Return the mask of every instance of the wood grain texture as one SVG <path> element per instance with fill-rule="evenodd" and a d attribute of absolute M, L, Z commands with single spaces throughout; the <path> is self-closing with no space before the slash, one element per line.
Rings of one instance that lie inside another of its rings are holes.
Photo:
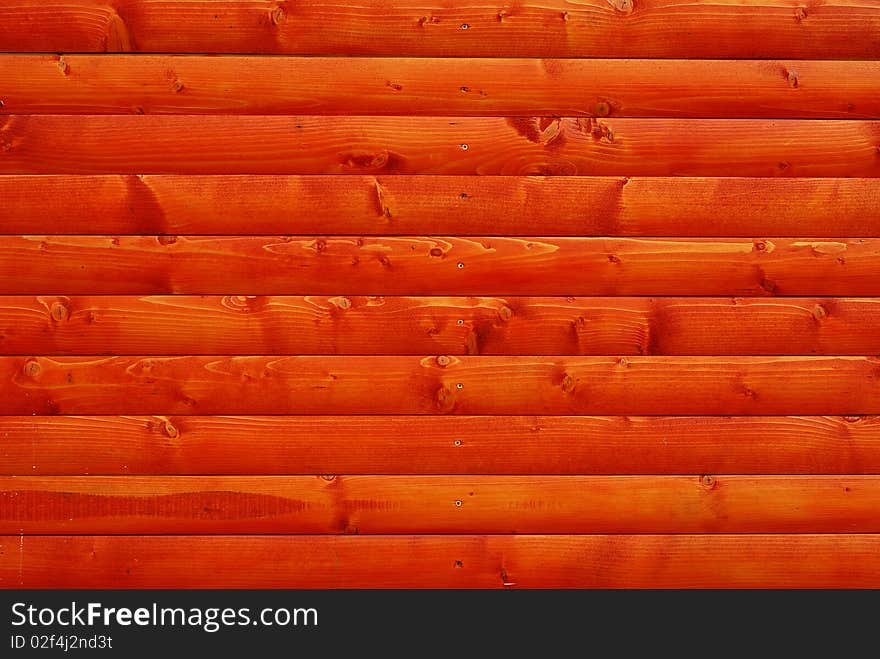
<path fill-rule="evenodd" d="M 525 0 L 508 6 L 381 0 L 41 0 L 0 1 L 0 588 L 880 588 L 880 11 L 877 0 Z"/>
<path fill-rule="evenodd" d="M 413 588 L 880 588 L 880 536 L 872 534 L 788 535 L 702 535 L 630 535 L 374 536 L 1 536 L 0 541 L 0 588 Z"/>
<path fill-rule="evenodd" d="M 347 474 L 572 474 L 880 474 L 880 416 L 818 417 L 727 416 L 723 417 L 453 416 L 335 416 L 250 416 L 242 417 L 166 416 L 142 417 L 0 416 L 0 472 L 4 475 L 87 475 L 226 474 L 230 475 Z"/>
<path fill-rule="evenodd" d="M 0 296 L 0 352 L 7 355 L 153 354 L 158 355 L 240 354 L 422 354 L 426 353 L 504 355 L 867 355 L 880 354 L 880 298 L 717 298 L 431 297 L 225 296 L 147 296 Z"/>
<path fill-rule="evenodd" d="M 550 296 L 605 295 L 772 296 L 880 296 L 880 238 L 866 239 L 699 239 L 440 237 L 204 236 L 43 236 L 0 236 L 0 295 L 176 294 L 266 295 L 527 295 Z"/>
<path fill-rule="evenodd" d="M 880 476 L 863 476 L 347 476 L 328 475 L 279 477 L 136 477 L 0 477 L 0 534 L 367 534 L 414 534 L 477 533 L 481 534 L 800 533 L 877 533 L 880 529 Z"/>
<path fill-rule="evenodd" d="M 318 356 L 68 357 L 0 357 L 0 414 L 487 414 L 811 414 L 856 415 L 880 413 L 880 357 L 458 357 L 442 355 L 438 357 L 368 356 Z"/>
<path fill-rule="evenodd" d="M 851 237 L 880 236 L 880 179 L 769 178 L 421 176 L 400 175 L 350 176 L 341 186 L 333 176 L 175 175 L 0 175 L 0 196 L 3 200 L 2 234 L 110 234 L 231 235 L 291 233 L 329 235 L 333 234 L 498 235 L 728 237 L 778 236 Z"/>
<path fill-rule="evenodd" d="M 173 115 L 17 115 L 0 117 L 0 174 L 39 174 L 437 174 L 686 176 L 880 177 L 880 122 L 848 120 L 691 119 L 436 117 Z"/>
<path fill-rule="evenodd" d="M 449 58 L 230 57 L 131 55 L 9 55 L 0 57 L 0 87 L 4 114 L 289 114 L 342 115 L 567 116 L 786 118 L 880 118 L 880 61 L 739 60 L 487 59 Z"/>
<path fill-rule="evenodd" d="M 675 0 L 604 1 L 588 0 L 575 4 L 561 0 L 528 1 L 509 6 L 464 2 L 427 4 L 413 0 L 363 0 L 332 4 L 319 0 L 293 3 L 285 0 L 59 0 L 6 0 L 0 8 L 0 51 L 103 52 L 289 53 L 293 54 L 509 56 L 747 58 L 751 57 L 870 58 L 880 57 L 880 8 L 870 0 L 829 0 L 820 4 L 786 0 L 722 0 L 710 3 Z"/>

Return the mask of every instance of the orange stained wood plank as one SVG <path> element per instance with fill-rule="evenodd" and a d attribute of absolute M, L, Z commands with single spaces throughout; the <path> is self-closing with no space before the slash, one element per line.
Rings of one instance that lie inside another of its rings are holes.
<path fill-rule="evenodd" d="M 332 416 L 254 416 L 238 417 L 170 416 L 140 417 L 0 416 L 0 473 L 8 475 L 161 474 L 488 474 L 880 474 L 880 416 L 819 417 L 717 416 L 679 417 L 493 416 Z"/>
<path fill-rule="evenodd" d="M 342 184 L 333 176 L 176 175 L 0 175 L 0 194 L 5 208 L 0 233 L 7 234 L 277 234 L 375 234 L 680 236 L 840 236 L 861 237 L 880 236 L 880 179 L 775 178 L 585 177 L 427 176 L 396 175 L 350 176 Z"/>
<path fill-rule="evenodd" d="M 333 4 L 318 0 L 292 3 L 284 0 L 49 0 L 6 0 L 0 8 L 0 51 L 25 51 L 279 53 L 303 54 L 396 55 L 627 57 L 742 57 L 873 58 L 880 56 L 880 8 L 871 0 L 829 0 L 820 4 L 795 0 L 721 0 L 709 3 L 686 0 L 587 0 L 575 4 L 561 0 L 528 1 L 509 6 L 470 2 L 426 3 L 413 0 L 364 0 Z"/>
<path fill-rule="evenodd" d="M 880 357 L 454 357 L 443 355 L 436 357 L 371 356 L 171 357 L 0 357 L 0 414 L 565 414 L 828 414 L 855 415 L 880 413 Z"/>
<path fill-rule="evenodd" d="M 877 118 L 880 114 L 880 61 L 739 60 L 488 59 L 238 57 L 130 55 L 0 55 L 0 87 L 4 114 L 129 114 L 158 113 L 209 114 L 420 115 L 500 116 L 571 115 L 643 117 Z"/>
<path fill-rule="evenodd" d="M 282 534 L 585 533 L 877 533 L 880 529 L 880 476 L 348 476 L 327 475 L 290 477 L 187 477 L 90 476 L 0 477 L 0 534 Z"/>
<path fill-rule="evenodd" d="M 880 238 L 864 239 L 836 238 L 689 239 L 536 237 L 532 238 L 476 237 L 169 236 L 42 236 L 0 236 L 0 295 L 177 294 L 306 295 L 504 295 L 873 296 L 880 296 Z"/>
<path fill-rule="evenodd" d="M 145 354 L 170 355 L 209 354 L 413 354 L 560 355 L 654 354 L 679 355 L 861 355 L 880 354 L 880 298 L 753 298 L 627 297 L 595 298 L 327 296 L 156 296 L 0 296 L 0 352 L 9 355 Z"/>
<path fill-rule="evenodd" d="M 262 234 L 285 233 L 320 234 L 402 234 L 521 235 L 527 232 L 552 236 L 758 236 L 880 236 L 880 179 L 616 177 L 411 176 L 407 175 L 353 176 L 343 179 L 332 176 L 260 176 L 219 174 L 210 176 L 24 175 L 0 176 L 0 196 L 3 200 L 1 234 L 59 233 L 64 234 Z"/>
<path fill-rule="evenodd" d="M 880 177 L 880 121 L 836 120 L 703 119 L 434 117 L 171 115 L 16 115 L 0 117 L 0 173 L 147 174 L 235 173 L 268 174 L 444 174 L 682 176 Z"/>
<path fill-rule="evenodd" d="M 880 588 L 880 536 L 872 534 L 666 535 L 589 535 L 293 536 L 24 536 L 18 534 L 0 537 L 0 587 L 5 588 L 524 588 L 580 587 L 615 588 Z"/>

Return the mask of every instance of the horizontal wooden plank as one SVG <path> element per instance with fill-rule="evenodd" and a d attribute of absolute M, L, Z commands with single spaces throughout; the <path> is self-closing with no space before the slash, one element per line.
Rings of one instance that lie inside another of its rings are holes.
<path fill-rule="evenodd" d="M 577 116 L 785 118 L 880 118 L 880 61 L 739 60 L 501 59 L 432 58 L 240 57 L 133 55 L 9 55 L 0 57 L 0 87 L 4 114 L 303 114 L 324 115 Z"/>
<path fill-rule="evenodd" d="M 840 120 L 697 119 L 436 117 L 208 115 L 0 115 L 0 173 L 79 174 L 379 174 L 707 176 L 880 177 L 880 121 Z"/>
<path fill-rule="evenodd" d="M 179 236 L 0 236 L 0 295 L 178 294 L 297 295 L 537 295 L 838 296 L 880 296 L 880 239 L 664 239 L 543 237 L 525 238 L 489 237 L 227 236 L 183 237 Z M 351 303 L 338 299 L 338 306 L 350 308 Z"/>
<path fill-rule="evenodd" d="M 104 0 L 6 0 L 0 8 L 0 51 L 26 51 L 270 53 L 353 55 L 405 55 L 611 57 L 732 57 L 877 58 L 880 54 L 880 8 L 871 0 L 828 0 L 821 3 L 761 0 L 702 2 L 687 0 L 660 0 L 626 1 L 585 0 L 576 4 L 559 0 L 527 1 L 504 7 L 471 2 L 427 3 L 410 0 L 364 0 L 342 4 L 315 0 L 294 3 L 283 0 L 137 0 L 121 3 Z"/>
<path fill-rule="evenodd" d="M 759 588 L 880 588 L 880 536 L 871 534 L 790 535 L 649 535 L 335 536 L 0 536 L 0 588 L 408 588 Z"/>
<path fill-rule="evenodd" d="M 758 235 L 833 237 L 880 237 L 880 179 L 779 178 L 603 177 L 417 176 L 404 175 L 350 176 L 341 186 L 333 176 L 270 176 L 236 175 L 181 176 L 145 175 L 0 175 L 0 196 L 5 206 L 1 234 L 134 234 L 233 235 L 290 233 L 309 234 L 399 234 L 605 236 L 695 236 L 750 237 Z"/>
<path fill-rule="evenodd" d="M 438 357 L 319 356 L 67 357 L 0 357 L 0 414 L 497 414 L 826 414 L 855 415 L 880 413 L 880 357 L 458 357 L 442 355 Z"/>
<path fill-rule="evenodd" d="M 140 417 L 0 416 L 0 473 L 5 475 L 166 474 L 288 475 L 297 474 L 671 474 L 880 474 L 880 416 L 812 417 L 725 416 L 721 417 L 457 416 L 332 416 L 256 416 L 238 417 L 172 416 Z"/>
<path fill-rule="evenodd" d="M 172 296 L 0 296 L 0 352 L 7 355 L 154 354 L 158 355 L 241 354 L 423 354 L 427 353 L 505 355 L 804 355 L 813 354 L 846 355 L 880 354 L 880 298 L 632 298 L 517 297 L 497 298 L 450 297 L 206 296 L 180 295 Z"/>
<path fill-rule="evenodd" d="M 755 533 L 877 533 L 880 529 L 880 476 L 349 476 L 328 475 L 277 477 L 94 476 L 0 477 L 0 534 L 351 534 L 522 533 L 526 534 Z"/>

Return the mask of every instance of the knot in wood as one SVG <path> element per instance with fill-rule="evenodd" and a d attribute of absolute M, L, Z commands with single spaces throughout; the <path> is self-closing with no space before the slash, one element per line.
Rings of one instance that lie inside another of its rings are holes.
<path fill-rule="evenodd" d="M 634 4 L 633 0 L 608 0 L 613 8 L 617 11 L 624 14 L 631 14 L 634 9 Z"/>
<path fill-rule="evenodd" d="M 778 287 L 776 283 L 772 280 L 765 278 L 764 277 L 759 284 L 762 289 L 768 293 L 772 294 L 776 293 Z"/>
<path fill-rule="evenodd" d="M 600 101 L 595 105 L 594 112 L 596 116 L 605 117 L 609 116 L 611 112 L 611 108 L 610 104 L 604 101 Z"/>
<path fill-rule="evenodd" d="M 455 406 L 455 395 L 451 390 L 444 386 L 441 386 L 436 393 L 436 405 L 439 411 L 443 413 L 451 412 Z"/>
<path fill-rule="evenodd" d="M 60 302 L 56 302 L 51 305 L 50 314 L 53 319 L 58 322 L 62 322 L 68 319 L 69 315 L 69 311 L 67 306 Z"/>

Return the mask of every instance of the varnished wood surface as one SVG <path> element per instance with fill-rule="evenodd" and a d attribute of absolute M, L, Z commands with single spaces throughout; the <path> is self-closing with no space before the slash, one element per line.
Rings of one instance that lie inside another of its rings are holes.
<path fill-rule="evenodd" d="M 863 296 L 880 296 L 880 239 L 790 239 L 778 238 L 726 239 L 437 237 L 209 236 L 22 236 L 0 236 L 0 294 L 208 294 L 231 295 L 520 295 Z"/>
<path fill-rule="evenodd" d="M 467 588 L 880 588 L 880 536 L 873 534 L 815 534 L 594 535 L 294 536 L 20 536 L 0 536 L 0 586 L 9 588 Z"/>
<path fill-rule="evenodd" d="M 91 416 L 0 416 L 0 474 L 48 475 L 227 474 L 231 475 L 346 474 L 674 474 L 880 474 L 880 416 L 817 417 L 813 416 L 631 416 L 601 417 L 579 416 L 225 416 L 169 416 L 145 417 Z"/>
<path fill-rule="evenodd" d="M 262 296 L 93 296 L 0 296 L 0 351 L 7 355 L 148 354 L 165 355 L 220 354 L 385 354 L 392 350 L 395 354 L 574 355 L 880 355 L 880 298 L 850 298 L 526 297 Z"/>
<path fill-rule="evenodd" d="M 1 0 L 0 5 L 0 588 L 880 588 L 880 4 L 872 0 L 540 0 L 496 6 L 399 0 L 44 0 Z"/>
<path fill-rule="evenodd" d="M 231 57 L 122 55 L 0 55 L 0 87 L 4 114 L 288 114 L 339 115 L 568 116 L 786 118 L 877 118 L 880 114 L 880 62 L 782 60 L 469 59 L 449 58 Z"/>
<path fill-rule="evenodd" d="M 575 4 L 561 0 L 528 1 L 511 5 L 464 2 L 426 4 L 412 0 L 360 0 L 331 4 L 324 1 L 250 0 L 7 0 L 0 9 L 0 50 L 18 52 L 187 52 L 421 56 L 626 57 L 747 58 L 751 57 L 868 58 L 880 57 L 880 8 L 871 0 L 827 0 L 819 4 L 794 0 L 722 0 L 710 3 L 685 0 L 586 0 Z"/>
<path fill-rule="evenodd" d="M 441 355 L 436 357 L 346 356 L 39 357 L 0 357 L 0 414 L 503 414 L 791 414 L 856 415 L 880 413 L 880 357 L 460 357 Z"/>
<path fill-rule="evenodd" d="M 880 236 L 880 179 L 689 177 L 547 177 L 386 175 L 348 177 L 341 186 L 335 176 L 176 175 L 0 175 L 0 192 L 5 206 L 1 234 L 135 234 L 234 235 L 287 233 L 388 235 L 396 234 L 606 236 L 725 237 L 781 236 L 860 237 Z"/>
<path fill-rule="evenodd" d="M 880 529 L 880 476 L 355 476 L 339 475 L 272 477 L 139 477 L 131 475 L 118 477 L 0 477 L 0 534 L 394 534 L 474 533 L 478 534 L 735 533 L 877 533 Z"/>
<path fill-rule="evenodd" d="M 880 177 L 880 122 L 864 120 L 670 119 L 563 117 L 441 117 L 206 115 L 16 115 L 0 117 L 0 174 L 384 174 L 698 176 Z"/>

